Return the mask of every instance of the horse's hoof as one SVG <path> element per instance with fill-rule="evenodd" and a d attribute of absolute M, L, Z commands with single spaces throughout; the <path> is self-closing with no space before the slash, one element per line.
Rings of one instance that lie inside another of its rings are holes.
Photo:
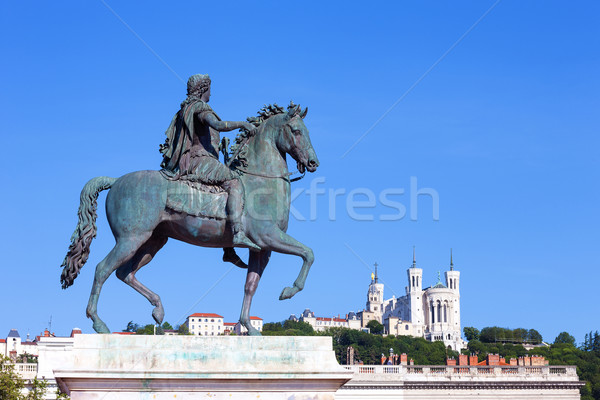
<path fill-rule="evenodd" d="M 98 321 L 93 323 L 93 328 L 97 333 L 102 334 L 107 334 L 111 333 L 109 329 L 105 323 L 101 321 Z"/>
<path fill-rule="evenodd" d="M 155 307 L 152 313 L 153 318 L 156 322 L 157 324 L 161 325 L 164 318 L 164 311 L 163 307 Z"/>
<path fill-rule="evenodd" d="M 297 291 L 294 291 L 294 288 L 289 287 L 285 287 L 279 297 L 279 300 L 283 300 L 288 299 L 294 296 Z"/>

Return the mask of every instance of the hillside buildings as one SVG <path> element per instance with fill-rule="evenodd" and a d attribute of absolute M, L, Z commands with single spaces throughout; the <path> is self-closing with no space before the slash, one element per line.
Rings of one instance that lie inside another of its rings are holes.
<path fill-rule="evenodd" d="M 454 350 L 459 350 L 467 346 L 461 337 L 460 306 L 460 272 L 455 270 L 451 253 L 449 270 L 444 272 L 443 282 L 439 271 L 437 284 L 423 288 L 423 270 L 417 266 L 415 253 L 413 249 L 413 264 L 407 269 L 407 280 L 406 293 L 403 297 L 384 299 L 384 284 L 379 282 L 377 263 L 367 291 L 367 299 L 365 309 L 356 313 L 350 312 L 343 318 L 332 318 L 316 317 L 312 310 L 306 309 L 298 319 L 292 315 L 289 319 L 295 319 L 309 323 L 315 330 L 320 331 L 333 327 L 343 327 L 353 329 L 368 329 L 367 324 L 373 320 L 384 325 L 384 333 L 394 335 L 407 335 L 417 337 L 422 337 L 430 341 L 443 341 L 446 346 Z"/>

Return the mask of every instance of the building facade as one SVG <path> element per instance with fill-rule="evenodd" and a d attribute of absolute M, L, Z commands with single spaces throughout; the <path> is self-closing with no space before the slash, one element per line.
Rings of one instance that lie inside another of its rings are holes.
<path fill-rule="evenodd" d="M 295 315 L 291 315 L 289 319 L 299 321 L 305 322 L 311 325 L 315 331 L 324 331 L 330 328 L 337 327 L 361 330 L 361 321 L 354 312 L 345 315 L 344 319 L 339 316 L 335 317 L 316 317 L 314 312 L 309 309 L 305 309 L 298 319 Z"/>
<path fill-rule="evenodd" d="M 185 324 L 186 324 L 190 333 L 194 335 L 207 336 L 216 336 L 224 334 L 224 324 L 223 319 L 224 317 L 214 313 L 195 313 L 187 317 Z"/>
<path fill-rule="evenodd" d="M 460 350 L 466 345 L 461 336 L 460 307 L 460 271 L 455 271 L 451 253 L 449 270 L 445 272 L 443 282 L 439 271 L 437 284 L 423 289 L 423 270 L 417 267 L 415 254 L 413 250 L 413 261 L 407 272 L 407 279 L 406 294 L 402 297 L 383 300 L 383 284 L 378 283 L 378 278 L 375 272 L 368 290 L 367 309 L 361 315 L 364 327 L 371 317 L 384 325 L 386 333 L 396 335 L 407 335 L 424 338 L 431 341 L 443 341 L 445 345 L 455 350 Z"/>

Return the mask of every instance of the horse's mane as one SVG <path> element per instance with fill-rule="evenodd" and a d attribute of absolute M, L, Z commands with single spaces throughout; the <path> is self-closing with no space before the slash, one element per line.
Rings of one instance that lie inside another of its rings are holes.
<path fill-rule="evenodd" d="M 271 117 L 277 115 L 282 114 L 297 106 L 291 100 L 287 110 L 275 103 L 263 106 L 257 113 L 257 116 L 248 117 L 247 121 L 252 124 L 257 128 L 258 128 L 267 120 Z M 239 147 L 245 144 L 249 132 L 244 128 L 240 128 L 240 131 L 234 140 L 234 143 L 231 147 L 229 153 L 231 157 L 237 152 Z M 247 161 L 245 157 L 246 148 L 241 151 L 231 165 L 234 167 L 237 166 L 247 166 Z"/>

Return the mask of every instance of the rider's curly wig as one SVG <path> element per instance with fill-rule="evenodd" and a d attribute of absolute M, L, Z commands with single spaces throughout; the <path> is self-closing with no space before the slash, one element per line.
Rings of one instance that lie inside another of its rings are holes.
<path fill-rule="evenodd" d="M 211 84 L 211 80 L 208 74 L 196 74 L 191 76 L 188 80 L 187 85 L 187 97 L 185 101 L 181 105 L 182 108 L 191 102 L 195 101 L 200 100 L 201 96 L 207 91 Z"/>

